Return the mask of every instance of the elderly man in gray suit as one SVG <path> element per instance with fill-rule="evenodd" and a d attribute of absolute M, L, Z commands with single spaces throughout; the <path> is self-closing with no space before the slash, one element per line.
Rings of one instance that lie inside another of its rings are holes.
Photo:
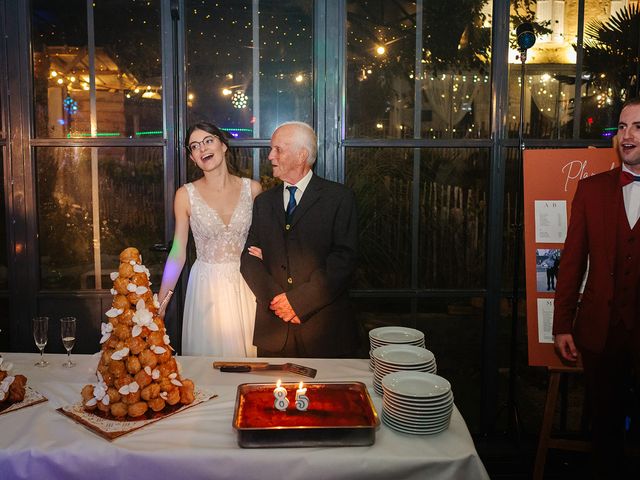
<path fill-rule="evenodd" d="M 241 273 L 256 296 L 257 305 L 254 342 L 258 349 L 258 356 L 275 357 L 338 357 L 352 355 L 357 347 L 358 329 L 348 300 L 348 287 L 356 265 L 357 221 L 354 193 L 343 185 L 323 179 L 313 174 L 312 169 L 317 154 L 317 136 L 309 125 L 299 122 L 288 122 L 278 127 L 272 135 L 269 158 L 275 176 L 284 182 L 259 195 L 254 202 L 252 223 L 241 259 Z M 251 253 L 253 246 L 262 250 L 262 259 Z"/>

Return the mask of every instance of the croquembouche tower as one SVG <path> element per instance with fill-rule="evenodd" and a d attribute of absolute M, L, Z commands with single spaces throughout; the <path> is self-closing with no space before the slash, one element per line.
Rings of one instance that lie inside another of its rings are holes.
<path fill-rule="evenodd" d="M 106 313 L 107 320 L 101 325 L 101 355 L 96 373 L 97 382 L 85 386 L 82 390 L 83 405 L 86 410 L 92 411 L 99 410 L 103 414 L 118 418 L 130 417 L 135 418 L 141 417 L 150 411 L 159 412 L 181 404 L 191 404 L 194 400 L 194 384 L 191 380 L 183 378 L 173 353 L 163 320 L 158 314 L 159 306 L 157 296 L 152 293 L 149 270 L 143 265 L 140 253 L 135 247 L 129 247 L 122 251 L 119 257 L 120 263 L 118 271 L 111 274 L 113 299 L 112 306 Z"/>

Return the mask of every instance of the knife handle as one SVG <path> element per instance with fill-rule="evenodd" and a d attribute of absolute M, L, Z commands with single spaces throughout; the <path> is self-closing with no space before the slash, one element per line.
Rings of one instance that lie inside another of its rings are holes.
<path fill-rule="evenodd" d="M 213 364 L 213 368 L 218 369 L 225 367 L 230 367 L 245 366 L 251 368 L 259 369 L 263 368 L 263 369 L 268 367 L 268 362 L 234 362 L 218 361 L 214 361 Z"/>
<path fill-rule="evenodd" d="M 251 367 L 247 365 L 238 365 L 236 366 L 222 366 L 218 369 L 222 372 L 233 373 L 244 373 L 251 372 Z"/>

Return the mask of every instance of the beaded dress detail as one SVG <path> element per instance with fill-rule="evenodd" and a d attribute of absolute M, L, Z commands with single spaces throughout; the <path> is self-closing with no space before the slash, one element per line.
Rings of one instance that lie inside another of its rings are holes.
<path fill-rule="evenodd" d="M 240 274 L 240 258 L 251 223 L 252 211 L 251 180 L 243 178 L 238 202 L 228 224 L 224 223 L 218 212 L 208 205 L 192 183 L 185 184 L 191 208 L 190 225 L 196 246 L 197 258 L 191 269 L 185 300 L 182 346 L 182 355 L 200 355 L 252 357 L 256 356 L 256 350 L 253 344 L 253 334 L 256 304 L 255 297 Z"/>

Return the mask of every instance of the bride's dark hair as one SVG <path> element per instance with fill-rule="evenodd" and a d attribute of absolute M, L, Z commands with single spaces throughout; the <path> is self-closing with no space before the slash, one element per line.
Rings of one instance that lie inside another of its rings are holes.
<path fill-rule="evenodd" d="M 185 136 L 184 145 L 188 153 L 191 153 L 189 149 L 189 139 L 192 133 L 197 129 L 207 132 L 219 138 L 221 142 L 225 144 L 229 149 L 229 137 L 227 133 L 219 128 L 215 125 L 209 122 L 199 122 L 191 125 L 188 129 Z"/>
<path fill-rule="evenodd" d="M 191 153 L 189 147 L 189 139 L 192 133 L 197 129 L 204 131 L 219 138 L 222 143 L 227 146 L 227 151 L 226 160 L 228 170 L 231 174 L 239 176 L 240 173 L 236 165 L 236 150 L 230 148 L 229 141 L 230 135 L 225 131 L 221 129 L 212 123 L 204 121 L 202 121 L 191 125 L 186 132 L 184 144 L 188 157 Z M 198 168 L 196 175 L 196 177 L 200 177 L 202 173 Z"/>

